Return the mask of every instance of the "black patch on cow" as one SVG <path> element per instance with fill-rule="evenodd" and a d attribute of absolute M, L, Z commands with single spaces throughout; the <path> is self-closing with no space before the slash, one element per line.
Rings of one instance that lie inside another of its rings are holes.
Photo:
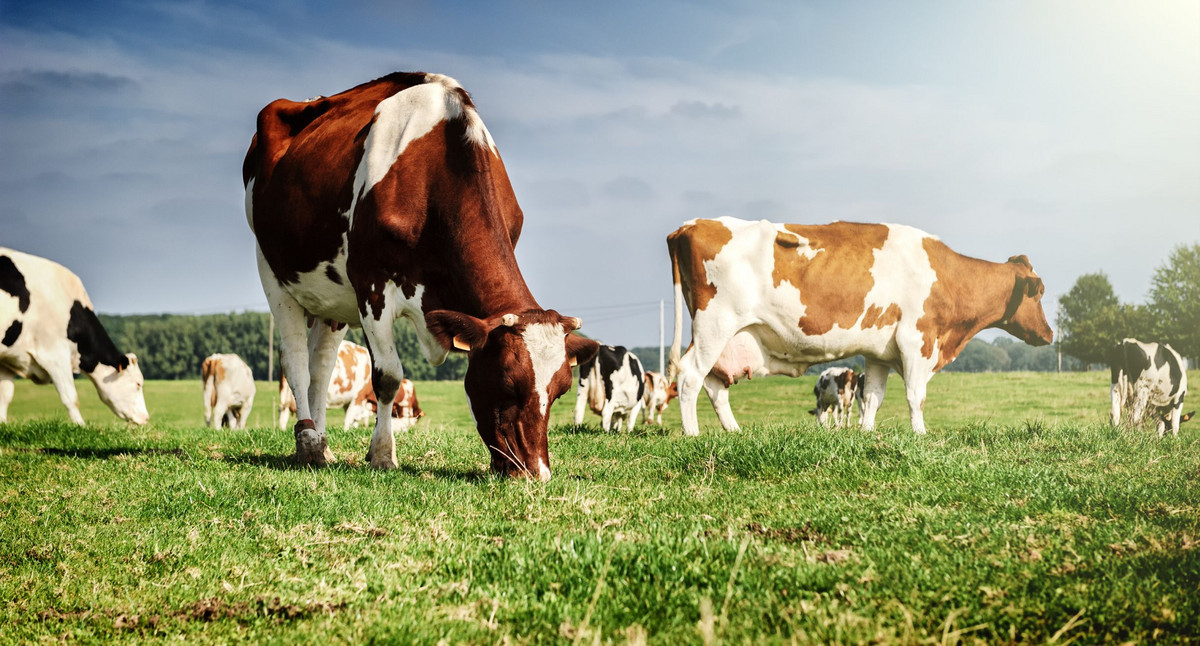
<path fill-rule="evenodd" d="M 332 282 L 336 284 L 340 285 L 344 284 L 341 275 L 337 271 L 333 265 L 327 265 L 326 272 L 327 278 Z"/>
<path fill-rule="evenodd" d="M 1123 341 L 1114 347 L 1110 357 L 1111 384 L 1116 384 L 1119 380 L 1120 376 L 1123 372 L 1131 384 L 1136 382 L 1139 377 L 1151 366 L 1151 359 L 1136 342 Z"/>
<path fill-rule="evenodd" d="M 92 373 L 98 364 L 104 364 L 120 370 L 127 368 L 130 360 L 118 350 L 93 311 L 76 299 L 71 308 L 67 329 L 67 338 L 76 344 L 80 355 L 80 368 L 86 373 Z"/>
<path fill-rule="evenodd" d="M 0 290 L 7 292 L 17 299 L 19 310 L 23 313 L 28 309 L 30 302 L 30 295 L 24 277 L 10 257 L 6 256 L 0 256 Z"/>
<path fill-rule="evenodd" d="M 613 393 L 613 386 L 612 375 L 620 368 L 627 350 L 620 346 L 601 346 L 597 354 L 597 363 L 599 371 L 604 387 L 606 401 L 611 400 Z"/>
<path fill-rule="evenodd" d="M 1171 388 L 1170 396 L 1174 401 L 1179 392 L 1182 382 L 1183 373 L 1182 368 L 1171 352 L 1161 343 L 1157 348 L 1153 361 L 1155 367 L 1161 369 L 1164 364 L 1168 366 L 1170 378 Z"/>
<path fill-rule="evenodd" d="M 399 390 L 400 384 L 400 380 L 393 376 L 384 372 L 373 365 L 371 377 L 372 381 L 372 387 L 376 397 L 379 402 L 394 400 Z"/>
<path fill-rule="evenodd" d="M 638 389 L 636 401 L 640 401 L 644 399 L 646 385 L 645 384 L 644 374 L 640 360 L 635 355 L 629 354 L 630 367 L 633 377 L 638 385 Z"/>
<path fill-rule="evenodd" d="M 12 347 L 20 335 L 23 327 L 22 321 L 13 321 L 13 322 L 7 329 L 3 338 L 0 342 L 0 345 Z"/>

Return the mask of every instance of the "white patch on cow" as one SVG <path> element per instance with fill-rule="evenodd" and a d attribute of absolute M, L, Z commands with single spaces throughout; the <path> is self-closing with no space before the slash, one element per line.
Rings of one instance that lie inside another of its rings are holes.
<path fill-rule="evenodd" d="M 295 282 L 287 283 L 282 286 L 308 313 L 322 320 L 326 319 L 357 325 L 359 321 L 359 313 L 355 291 L 350 285 L 346 272 L 346 258 L 344 245 L 333 260 L 320 262 L 313 271 L 299 273 Z M 331 280 L 327 272 L 331 266 L 342 279 L 340 284 Z"/>
<path fill-rule="evenodd" d="M 549 482 L 552 476 L 549 466 L 540 458 L 538 458 L 537 471 L 538 479 L 543 482 Z"/>
<path fill-rule="evenodd" d="M 245 188 L 245 211 L 248 225 L 252 232 L 254 232 L 253 215 L 253 190 L 255 182 L 255 178 L 251 177 Z"/>
<path fill-rule="evenodd" d="M 546 414 L 550 403 L 548 389 L 551 379 L 566 361 L 565 332 L 560 324 L 532 324 L 526 326 L 522 334 L 534 370 L 534 387 L 539 397 L 540 411 L 542 415 Z"/>
<path fill-rule="evenodd" d="M 486 145 L 495 153 L 494 142 L 475 110 L 464 105 L 456 91 L 462 87 L 453 79 L 442 75 L 431 74 L 426 76 L 426 83 L 408 88 L 383 100 L 376 106 L 374 119 L 364 143 L 364 151 L 355 175 L 349 215 L 353 218 L 358 200 L 385 178 L 387 174 L 410 144 L 429 133 L 440 123 L 463 116 L 467 120 L 466 137 L 478 145 Z"/>

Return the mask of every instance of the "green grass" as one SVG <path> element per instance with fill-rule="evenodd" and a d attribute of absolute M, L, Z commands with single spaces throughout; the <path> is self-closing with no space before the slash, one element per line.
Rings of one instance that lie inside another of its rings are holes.
<path fill-rule="evenodd" d="M 19 382 L 9 424 L 0 425 L 0 635 L 3 643 L 186 639 L 191 642 L 578 643 L 832 643 L 1195 642 L 1200 626 L 1200 428 L 1189 423 L 1179 438 L 1161 441 L 1150 431 L 1107 428 L 1107 373 L 940 375 L 931 382 L 924 438 L 910 433 L 900 380 L 893 375 L 877 432 L 819 430 L 810 418 L 812 378 L 757 380 L 735 386 L 731 399 L 744 431 L 723 433 L 702 396 L 702 436 L 682 438 L 674 403 L 664 429 L 641 427 L 632 434 L 603 434 L 594 415 L 582 428 L 568 424 L 574 392 L 556 404 L 550 442 L 554 479 L 546 485 L 490 477 L 458 383 L 418 383 L 426 420 L 398 440 L 399 471 L 380 473 L 363 466 L 368 430 L 330 433 L 338 465 L 318 471 L 290 467 L 291 433 L 271 428 L 270 384 L 261 384 L 252 429 L 241 432 L 204 429 L 199 381 L 147 383 L 152 424 L 138 429 L 116 423 L 86 382 L 79 383 L 87 429 L 68 425 L 53 389 Z"/>

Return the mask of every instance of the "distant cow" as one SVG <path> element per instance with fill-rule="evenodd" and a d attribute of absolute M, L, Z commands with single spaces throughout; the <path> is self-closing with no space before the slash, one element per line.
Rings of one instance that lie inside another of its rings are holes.
<path fill-rule="evenodd" d="M 339 345 L 325 399 L 328 408 L 343 408 L 346 412 L 344 428 L 348 429 L 370 423 L 373 411 L 362 405 L 356 403 L 356 396 L 362 389 L 371 387 L 371 355 L 365 347 L 343 340 Z M 287 429 L 290 415 L 296 414 L 296 402 L 286 378 L 281 375 L 279 394 L 280 399 L 279 428 Z"/>
<path fill-rule="evenodd" d="M 1169 430 L 1177 437 L 1180 424 L 1191 419 L 1195 412 L 1182 413 L 1184 398 L 1187 392 L 1186 365 L 1178 353 L 1167 344 L 1145 343 L 1127 337 L 1114 347 L 1110 355 L 1111 381 L 1111 422 L 1113 426 L 1119 426 L 1123 414 L 1127 414 L 1132 425 L 1140 425 L 1147 414 L 1152 415 L 1156 422 L 1160 438 Z"/>
<path fill-rule="evenodd" d="M 84 421 L 80 413 L 74 375 L 82 371 L 91 379 L 102 401 L 120 418 L 141 425 L 149 420 L 143 392 L 144 380 L 136 356 L 120 352 L 100 323 L 80 279 L 69 270 L 53 261 L 0 247 L 0 422 L 6 421 L 8 408 L 14 393 L 14 378 L 25 377 L 37 384 L 53 383 L 72 422 L 82 425 Z"/>
<path fill-rule="evenodd" d="M 326 442 L 324 388 L 310 389 L 309 383 L 325 384 L 345 325 L 361 326 L 372 350 L 375 396 L 388 407 L 398 392 L 404 371 L 394 342 L 393 323 L 402 318 L 410 320 L 426 360 L 439 366 L 451 351 L 467 352 L 468 365 L 463 384 L 475 423 L 494 472 L 550 480 L 547 430 L 551 404 L 571 387 L 571 366 L 594 355 L 597 342 L 572 334 L 582 322 L 539 305 L 521 274 L 514 251 L 523 226 L 523 215 L 497 147 L 466 90 L 454 79 L 438 74 L 396 72 L 336 94 L 305 101 L 275 100 L 258 113 L 255 133 L 243 164 L 247 219 L 256 238 L 259 275 L 281 336 L 282 366 L 295 385 L 299 420 L 294 429 L 297 462 L 322 466 L 333 459 Z M 371 467 L 385 469 L 398 467 L 390 415 L 378 415 L 367 455 Z M 565 248 L 556 254 L 567 264 L 571 255 Z M 306 319 L 320 321 L 306 330 Z"/>
<path fill-rule="evenodd" d="M 643 377 L 644 371 L 638 358 L 622 346 L 601 346 L 594 358 L 580 364 L 580 377 L 574 419 L 576 425 L 581 424 L 587 408 L 602 416 L 602 428 L 606 431 L 612 430 L 614 423 L 619 428 L 622 420 L 626 421 L 628 430 L 632 431 L 636 423 L 638 414 L 643 405 L 646 386 Z"/>
<path fill-rule="evenodd" d="M 671 400 L 678 396 L 677 386 L 675 382 L 669 382 L 663 373 L 648 371 L 645 375 L 645 393 L 643 399 L 643 407 L 644 423 L 648 424 L 653 419 L 657 425 L 662 425 L 662 413 L 666 410 Z"/>
<path fill-rule="evenodd" d="M 844 367 L 831 367 L 823 371 L 818 378 L 813 390 L 816 400 L 816 408 L 810 410 L 810 414 L 816 415 L 820 424 L 827 426 L 831 424 L 836 428 L 841 428 L 849 425 L 852 408 L 857 401 L 860 419 L 862 415 L 862 378 L 852 369 Z"/>
<path fill-rule="evenodd" d="M 704 387 L 725 430 L 738 428 L 728 402 L 728 388 L 743 377 L 777 374 L 801 376 L 810 365 L 861 354 L 866 358 L 863 428 L 872 429 L 891 368 L 904 379 L 913 431 L 925 433 L 923 410 L 929 378 L 958 355 L 969 340 L 983 328 L 998 327 L 1033 345 L 1048 345 L 1053 335 L 1040 304 L 1044 286 L 1025 256 L 1015 256 L 1001 264 L 958 255 L 935 237 L 908 226 L 838 222 L 826 225 L 779 224 L 726 218 L 690 221 L 667 237 L 675 289 L 675 334 L 671 352 L 672 375 L 677 374 L 684 434 L 699 434 L 696 405 L 700 389 Z M 680 359 L 683 308 L 685 303 L 692 318 L 692 345 Z"/>
<path fill-rule="evenodd" d="M 400 389 L 393 404 L 391 417 L 393 426 L 396 430 L 407 430 L 417 423 L 424 416 L 417 399 L 413 382 L 406 378 L 401 380 Z M 355 403 L 357 407 L 368 412 L 368 416 L 372 414 L 377 414 L 378 408 L 378 403 L 373 390 L 369 384 L 357 394 Z"/>
<path fill-rule="evenodd" d="M 204 393 L 205 423 L 215 430 L 223 426 L 235 429 L 245 429 L 253 405 L 256 389 L 251 368 L 237 354 L 213 354 L 203 361 L 201 369 Z"/>

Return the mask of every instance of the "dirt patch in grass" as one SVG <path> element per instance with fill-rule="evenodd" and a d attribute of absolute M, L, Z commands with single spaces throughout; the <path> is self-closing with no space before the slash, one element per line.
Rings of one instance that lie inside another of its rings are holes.
<path fill-rule="evenodd" d="M 304 618 L 317 614 L 330 614 L 345 607 L 345 603 L 313 602 L 301 604 L 283 602 L 279 597 L 258 597 L 249 602 L 230 602 L 215 596 L 189 604 L 171 614 L 181 620 L 210 622 L 225 619 L 239 620 L 263 617 L 284 621 Z"/>
<path fill-rule="evenodd" d="M 828 538 L 812 526 L 810 521 L 799 527 L 768 528 L 757 522 L 753 522 L 743 527 L 746 531 L 769 540 L 777 540 L 794 544 L 803 542 L 828 543 Z"/>

